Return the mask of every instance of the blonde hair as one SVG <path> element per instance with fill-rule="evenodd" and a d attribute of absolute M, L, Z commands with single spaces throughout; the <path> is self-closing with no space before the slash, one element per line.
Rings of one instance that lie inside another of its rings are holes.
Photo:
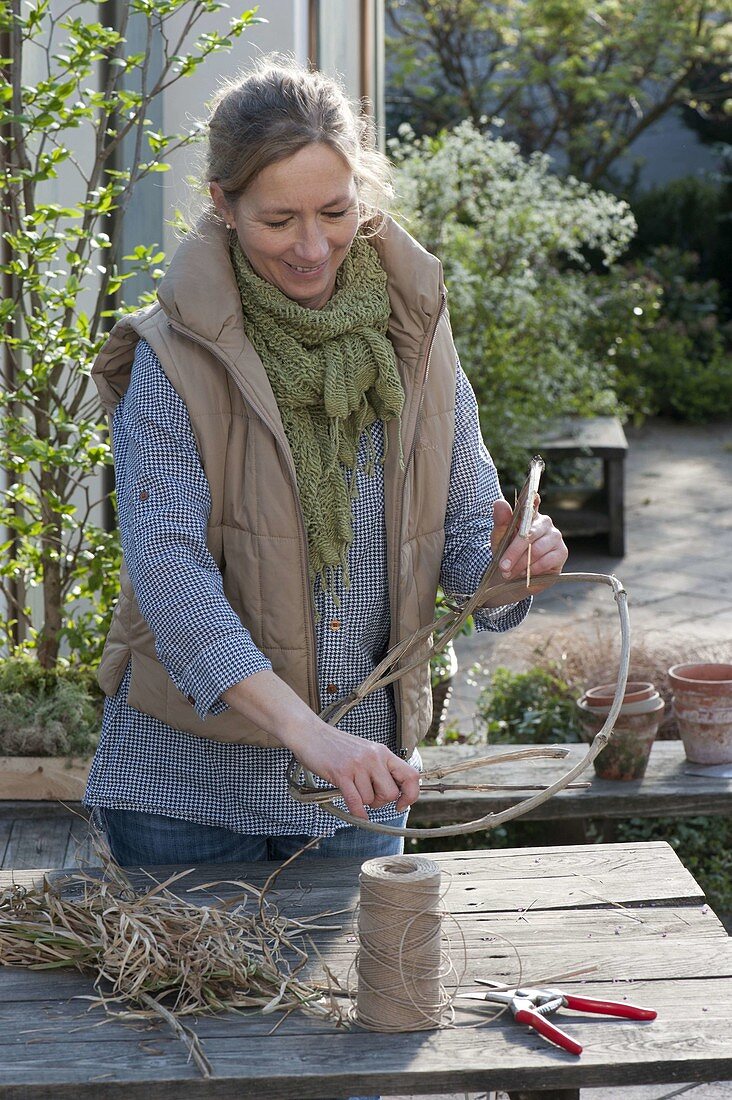
<path fill-rule="evenodd" d="M 359 198 L 361 224 L 378 222 L 392 195 L 391 167 L 387 158 L 377 148 L 373 121 L 351 102 L 339 82 L 317 71 L 309 71 L 292 60 L 271 55 L 261 59 L 254 70 L 224 85 L 214 98 L 208 126 L 208 148 L 205 171 L 206 182 L 218 182 L 229 205 L 235 202 L 263 169 L 296 153 L 308 145 L 319 143 L 329 146 L 342 157 L 353 173 Z"/>

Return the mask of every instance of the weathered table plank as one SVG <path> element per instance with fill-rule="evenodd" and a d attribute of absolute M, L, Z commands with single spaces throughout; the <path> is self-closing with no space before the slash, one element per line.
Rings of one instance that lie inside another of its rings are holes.
<path fill-rule="evenodd" d="M 588 789 L 562 791 L 521 819 L 526 820 L 562 820 L 593 817 L 612 818 L 708 815 L 729 815 L 732 811 L 732 779 L 709 775 L 701 776 L 687 772 L 683 744 L 679 741 L 659 741 L 654 744 L 645 777 L 636 781 L 614 781 L 598 779 L 592 767 L 579 779 L 592 782 Z M 509 791 L 423 793 L 410 814 L 410 825 L 436 824 L 472 820 L 515 804 L 531 792 Z M 531 759 L 511 762 L 469 772 L 462 777 L 466 783 L 511 785 L 532 784 L 548 785 L 570 770 L 586 753 L 586 745 L 570 744 L 566 760 Z M 489 745 L 450 745 L 420 749 L 425 768 L 459 763 L 464 760 L 529 746 Z M 461 776 L 447 777 L 446 782 L 459 782 Z"/>
<path fill-rule="evenodd" d="M 727 939 L 721 942 L 687 940 L 674 943 L 632 940 L 627 935 L 620 944 L 578 944 L 571 968 L 573 977 L 567 979 L 567 946 L 524 946 L 517 952 L 505 945 L 473 945 L 463 958 L 462 943 L 452 942 L 452 952 L 457 968 L 465 973 L 460 987 L 465 991 L 473 988 L 472 978 L 487 978 L 512 984 L 543 984 L 547 982 L 593 995 L 603 986 L 601 995 L 623 1000 L 626 983 L 633 983 L 633 999 L 644 997 L 656 1007 L 655 983 L 704 978 L 732 978 L 732 946 Z M 74 1008 L 65 1004 L 68 999 L 93 996 L 92 982 L 81 975 L 66 973 L 48 983 L 46 975 L 35 974 L 30 982 L 26 971 L 10 967 L 2 975 L 3 1000 L 13 1003 L 12 1012 L 0 1009 L 0 1050 L 6 1043 L 61 1041 L 69 1031 Z M 320 957 L 338 979 L 346 984 L 356 948 L 338 952 L 320 944 Z M 310 1034 L 313 1029 L 332 1031 L 332 1027 L 296 1014 L 282 1023 L 278 1029 L 284 1034 Z M 268 1036 L 277 1020 L 255 1014 L 245 1017 L 241 1025 L 242 1034 Z M 226 1017 L 203 1018 L 195 1025 L 200 1036 L 227 1035 L 231 1024 Z M 88 1011 L 84 1001 L 76 1006 L 76 1025 L 93 1025 L 105 1019 L 101 1010 Z M 105 1021 L 103 1034 L 108 1041 L 130 1040 L 129 1025 Z M 78 1042 L 93 1041 L 97 1033 L 95 1028 L 82 1026 Z M 313 976 L 320 975 L 319 965 L 314 962 L 309 969 Z M 645 983 L 647 991 L 640 992 L 639 983 Z"/>
<path fill-rule="evenodd" d="M 532 909 L 529 913 L 475 914 L 463 931 L 469 962 L 482 965 L 488 959 L 495 960 L 496 970 L 507 971 L 516 959 L 510 944 L 519 949 L 524 967 L 534 980 L 543 981 L 561 972 L 548 960 L 559 958 L 569 939 L 582 957 L 582 965 L 571 966 L 573 971 L 600 964 L 610 980 L 626 980 L 629 976 L 646 977 L 667 961 L 674 951 L 688 951 L 703 969 L 719 958 L 720 942 L 725 952 L 729 942 L 722 924 L 708 907 L 696 905 L 676 908 L 650 907 L 630 909 L 626 914 L 611 908 L 573 911 L 542 911 L 538 920 Z M 53 1002 L 90 994 L 90 979 L 71 971 L 54 970 L 44 973 L 37 982 L 29 983 L 26 970 L 8 967 L 0 972 L 0 983 L 5 998 L 16 1006 L 20 997 L 24 1002 Z M 353 943 L 348 941 L 348 917 L 342 927 L 343 934 L 336 942 L 320 943 L 319 950 L 330 966 L 342 965 L 344 958 L 350 962 L 353 955 Z M 644 959 L 643 972 L 635 973 L 634 968 L 641 953 Z M 682 968 L 677 956 L 673 970 L 677 978 Z M 649 949 L 637 945 L 638 940 L 649 940 Z M 577 980 L 592 980 L 590 970 Z M 456 953 L 462 954 L 462 942 L 456 945 Z M 7 1017 L 0 1008 L 0 1021 Z"/>
<path fill-rule="evenodd" d="M 232 1098 L 310 1098 L 399 1091 L 433 1094 L 460 1089 L 582 1087 L 722 1079 L 731 1072 L 729 1018 L 732 1009 L 732 982 L 710 980 L 698 997 L 680 999 L 679 984 L 658 982 L 632 992 L 633 999 L 653 1003 L 660 1009 L 657 1021 L 645 1023 L 561 1013 L 562 1023 L 585 1048 L 581 1059 L 571 1058 L 504 1016 L 476 1028 L 473 1013 L 467 1026 L 433 1032 L 377 1036 L 359 1031 L 332 1033 L 246 1035 L 239 1020 L 227 1035 L 204 1036 L 205 1049 L 217 1076 L 204 1082 L 187 1062 L 183 1047 L 163 1034 L 131 1034 L 127 1040 L 107 1041 L 102 1028 L 86 1043 L 71 1031 L 63 1040 L 29 1047 L 0 1047 L 9 1053 L 0 1064 L 0 1095 L 18 1100 L 52 1095 L 55 1099 L 89 1094 L 100 1100 L 124 1097 L 128 1100 L 149 1100 L 152 1083 L 155 1100 L 180 1097 Z M 588 991 L 602 996 L 608 989 L 602 984 Z"/>
<path fill-rule="evenodd" d="M 91 835 L 85 812 L 80 805 L 49 802 L 14 802 L 0 801 L 0 868 L 17 870 L 74 865 L 82 861 L 89 865 L 98 864 L 99 860 L 91 842 Z"/>
<path fill-rule="evenodd" d="M 68 851 L 71 821 L 61 817 L 47 817 L 40 826 L 31 819 L 21 819 L 14 822 L 5 853 L 5 862 L 10 866 L 21 868 L 29 868 L 41 866 L 57 866 L 65 860 Z"/>
<path fill-rule="evenodd" d="M 577 845 L 564 849 L 551 847 L 485 851 L 471 850 L 442 854 L 435 857 L 450 880 L 448 898 L 452 912 L 463 914 L 525 910 L 535 905 L 540 885 L 541 908 L 572 910 L 635 903 L 658 904 L 678 901 L 701 904 L 704 897 L 698 885 L 666 842 L 654 842 L 645 844 Z M 272 896 L 275 901 L 286 897 L 289 911 L 298 916 L 312 911 L 312 901 L 307 891 L 316 891 L 322 911 L 339 911 L 357 902 L 357 885 L 351 875 L 352 861 L 330 860 L 326 862 L 304 861 L 285 870 L 276 882 Z M 196 901 L 212 896 L 226 897 L 238 892 L 235 884 L 217 883 L 223 871 L 194 870 L 175 889 Z M 22 885 L 38 881 L 41 872 L 23 869 L 16 872 L 0 872 L 0 888 L 12 882 Z M 263 883 L 267 872 L 252 866 L 250 880 L 255 886 Z M 180 868 L 157 868 L 154 873 L 161 882 Z M 217 886 L 210 893 L 200 888 L 215 881 Z M 150 879 L 132 875 L 141 884 Z"/>
<path fill-rule="evenodd" d="M 13 826 L 13 819 L 4 817 L 0 815 L 0 869 L 6 866 L 4 859 Z"/>

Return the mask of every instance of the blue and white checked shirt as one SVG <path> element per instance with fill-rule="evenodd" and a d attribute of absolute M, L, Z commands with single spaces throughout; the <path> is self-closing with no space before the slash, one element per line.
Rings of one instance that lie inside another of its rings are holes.
<path fill-rule="evenodd" d="M 155 636 L 158 655 L 180 692 L 194 698 L 201 718 L 227 708 L 220 696 L 236 682 L 271 666 L 225 599 L 220 573 L 205 544 L 210 495 L 187 410 L 147 342 L 137 346 L 129 389 L 114 412 L 113 425 L 119 518 L 124 555 L 139 605 Z M 219 743 L 185 734 L 128 706 L 129 667 L 115 696 L 106 700 L 100 745 L 93 762 L 85 798 L 87 805 L 144 811 L 259 835 L 298 834 L 328 836 L 345 824 L 314 806 L 301 805 L 288 795 L 285 774 L 290 757 L 288 750 Z M 350 588 L 337 585 L 334 595 L 315 590 L 318 683 L 322 699 L 344 696 L 363 681 L 385 654 L 390 634 L 382 466 L 378 461 L 370 477 L 362 471 L 368 451 L 362 436 L 349 558 Z M 447 593 L 474 592 L 490 561 L 491 507 L 500 494 L 495 468 L 481 438 L 474 394 L 462 370 L 458 368 L 455 429 L 441 583 Z M 391 688 L 371 694 L 339 723 L 343 730 L 396 747 L 394 703 Z M 477 615 L 477 629 L 506 630 L 522 621 L 529 607 L 529 601 Z M 133 507 L 141 489 L 154 487 L 155 509 Z M 377 421 L 370 429 L 375 455 L 383 456 L 383 424 Z M 388 821 L 397 813 L 394 804 L 369 813 L 374 820 Z M 417 752 L 410 763 L 419 768 Z"/>

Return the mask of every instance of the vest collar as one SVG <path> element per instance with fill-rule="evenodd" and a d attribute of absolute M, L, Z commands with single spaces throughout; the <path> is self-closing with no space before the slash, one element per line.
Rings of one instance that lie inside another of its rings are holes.
<path fill-rule="evenodd" d="M 238 387 L 288 450 L 280 413 L 262 362 L 244 332 L 240 296 L 229 254 L 228 233 L 217 218 L 205 215 L 192 234 L 181 243 L 158 290 L 158 299 L 172 326 L 205 345 L 222 360 Z M 388 333 L 395 350 L 408 398 L 402 417 L 402 453 L 409 455 L 416 429 L 429 347 L 446 298 L 441 264 L 389 216 L 377 234 L 370 238 L 387 274 L 391 311 Z"/>
<path fill-rule="evenodd" d="M 181 243 L 158 290 L 160 304 L 172 322 L 186 329 L 208 343 L 216 344 L 222 353 L 235 364 L 243 365 L 242 357 L 250 361 L 242 322 L 240 297 L 229 256 L 228 233 L 218 219 L 204 215 L 193 233 Z M 390 321 L 389 334 L 398 357 L 407 367 L 415 365 L 441 305 L 444 293 L 441 264 L 391 218 L 387 217 L 381 230 L 371 240 L 387 273 L 392 316 Z"/>
<path fill-rule="evenodd" d="M 441 262 L 429 253 L 391 217 L 386 217 L 382 230 L 370 240 L 378 253 L 382 266 L 387 273 L 391 312 L 389 335 L 398 357 L 409 367 L 416 367 L 423 352 L 425 340 L 432 332 L 446 295 Z"/>

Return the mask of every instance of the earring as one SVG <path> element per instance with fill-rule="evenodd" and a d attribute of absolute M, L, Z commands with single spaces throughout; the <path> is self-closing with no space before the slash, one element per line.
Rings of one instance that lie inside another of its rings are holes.
<path fill-rule="evenodd" d="M 232 225 L 231 224 L 227 222 L 225 225 L 226 229 L 230 231 L 232 229 Z"/>

